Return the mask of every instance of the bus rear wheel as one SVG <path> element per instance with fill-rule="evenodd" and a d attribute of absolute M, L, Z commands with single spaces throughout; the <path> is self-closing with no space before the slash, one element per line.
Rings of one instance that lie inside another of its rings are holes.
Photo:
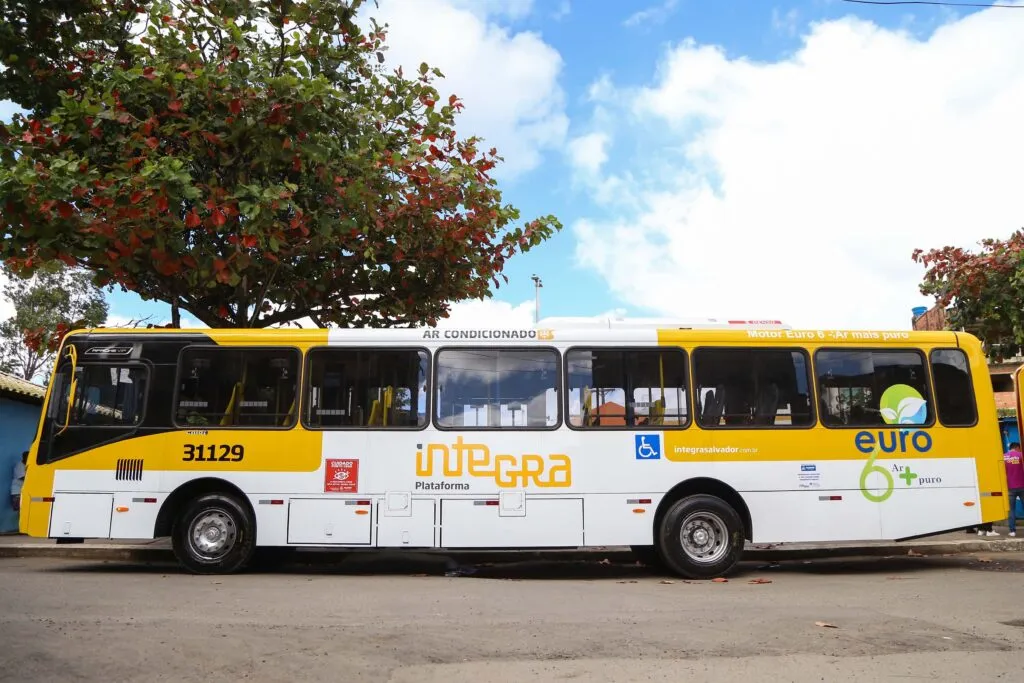
<path fill-rule="evenodd" d="M 685 578 L 702 580 L 720 577 L 732 570 L 741 557 L 744 544 L 744 528 L 739 515 L 728 503 L 715 496 L 701 494 L 686 497 L 674 503 L 663 516 L 658 531 L 659 553 L 666 566 L 675 573 Z"/>
<path fill-rule="evenodd" d="M 215 493 L 202 495 L 190 501 L 185 506 L 172 532 L 172 544 L 175 555 L 179 561 L 188 571 L 198 574 L 229 574 L 244 568 L 252 558 L 255 548 L 254 522 L 251 513 L 238 499 L 231 495 Z"/>

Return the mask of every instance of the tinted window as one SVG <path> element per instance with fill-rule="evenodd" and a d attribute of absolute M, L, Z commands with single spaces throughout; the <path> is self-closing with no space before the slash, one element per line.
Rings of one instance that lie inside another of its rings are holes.
<path fill-rule="evenodd" d="M 437 354 L 436 418 L 439 426 L 449 428 L 513 429 L 518 428 L 550 428 L 558 425 L 559 358 L 555 351 L 540 349 L 445 349 Z"/>
<path fill-rule="evenodd" d="M 577 427 L 600 428 L 656 426 L 661 427 L 686 426 L 688 422 L 686 355 L 681 350 L 637 349 L 599 349 L 574 349 L 567 354 L 569 393 L 569 425 Z"/>
<path fill-rule="evenodd" d="M 906 350 L 878 351 L 860 350 L 829 351 L 818 351 L 815 358 L 821 415 L 823 424 L 836 427 L 870 427 L 891 424 L 930 424 L 933 420 L 923 355 L 918 352 Z"/>
<path fill-rule="evenodd" d="M 295 423 L 299 353 L 292 349 L 249 349 L 189 348 L 183 352 L 180 361 L 178 387 L 175 409 L 175 422 L 182 426 L 225 427 L 288 427 Z"/>
<path fill-rule="evenodd" d="M 413 350 L 333 349 L 317 349 L 310 352 L 305 422 L 309 427 L 320 428 L 340 427 L 345 428 L 408 428 L 423 427 L 427 422 L 426 377 L 429 357 L 426 352 Z"/>
<path fill-rule="evenodd" d="M 976 405 L 967 357 L 961 350 L 955 349 L 934 350 L 931 355 L 932 372 L 936 394 L 936 403 L 939 420 L 946 426 L 973 426 L 977 421 Z"/>
<path fill-rule="evenodd" d="M 101 426 L 110 427 L 138 425 L 141 421 L 147 388 L 148 375 L 145 368 L 137 366 L 92 365 L 79 365 L 78 370 L 74 404 L 68 419 L 69 426 Z M 61 399 L 55 417 L 58 424 L 64 424 L 70 386 L 68 370 L 60 374 L 56 385 Z"/>
<path fill-rule="evenodd" d="M 806 427 L 815 423 L 811 402 L 809 362 L 804 352 L 788 349 L 750 349 L 708 348 L 694 351 L 695 392 L 698 403 L 701 426 L 708 428 L 725 427 Z"/>

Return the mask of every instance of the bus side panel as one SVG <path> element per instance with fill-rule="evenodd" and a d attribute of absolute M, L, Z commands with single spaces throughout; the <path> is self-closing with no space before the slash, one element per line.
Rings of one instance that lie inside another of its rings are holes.
<path fill-rule="evenodd" d="M 981 497 L 981 522 L 987 523 L 998 522 L 1007 518 L 1009 510 L 1006 474 L 1003 460 L 995 398 L 986 358 L 978 341 L 974 336 L 957 333 L 958 341 L 962 349 L 968 356 L 977 404 L 978 422 L 976 427 L 958 432 L 966 432 L 971 444 L 970 454 L 975 458 L 978 486 Z"/>

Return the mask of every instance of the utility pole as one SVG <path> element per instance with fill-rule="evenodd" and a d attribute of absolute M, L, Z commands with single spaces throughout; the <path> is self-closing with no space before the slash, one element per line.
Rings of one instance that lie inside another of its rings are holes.
<path fill-rule="evenodd" d="M 540 288 L 543 286 L 540 277 L 535 274 L 531 276 L 535 287 L 535 324 L 539 322 L 540 300 Z"/>

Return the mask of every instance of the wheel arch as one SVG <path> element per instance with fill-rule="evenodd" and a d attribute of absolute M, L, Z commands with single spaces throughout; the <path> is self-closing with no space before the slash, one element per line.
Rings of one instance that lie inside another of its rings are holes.
<path fill-rule="evenodd" d="M 655 514 L 653 530 L 656 539 L 663 518 L 666 513 L 677 501 L 692 495 L 704 494 L 718 497 L 730 505 L 741 518 L 744 528 L 744 538 L 752 542 L 752 520 L 749 508 L 742 496 L 732 487 L 717 479 L 705 477 L 697 477 L 680 482 L 667 492 L 660 502 Z"/>
<path fill-rule="evenodd" d="M 184 506 L 191 500 L 202 495 L 214 493 L 230 494 L 237 498 L 239 502 L 248 512 L 253 525 L 253 532 L 255 538 L 256 526 L 256 517 L 255 512 L 247 496 L 235 485 L 225 480 L 214 477 L 206 477 L 184 483 L 174 490 L 163 503 L 157 515 L 154 532 L 154 538 L 167 537 L 172 535 L 174 524 Z"/>

